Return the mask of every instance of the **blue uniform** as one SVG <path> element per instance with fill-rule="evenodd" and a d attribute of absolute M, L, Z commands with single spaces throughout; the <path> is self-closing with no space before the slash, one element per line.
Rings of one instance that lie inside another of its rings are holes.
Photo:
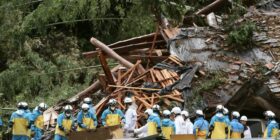
<path fill-rule="evenodd" d="M 270 120 L 268 123 L 267 127 L 264 133 L 264 136 L 262 137 L 267 138 L 276 138 L 279 130 L 279 124 L 274 120 Z"/>
<path fill-rule="evenodd" d="M 12 140 L 27 140 L 29 139 L 28 134 L 28 130 L 29 120 L 24 111 L 25 110 L 18 110 L 15 112 L 13 112 L 9 121 L 10 126 L 12 126 Z"/>
<path fill-rule="evenodd" d="M 31 127 L 32 132 L 34 132 L 34 140 L 41 140 L 42 134 L 43 136 L 43 132 L 44 122 L 43 113 L 38 110 L 38 108 L 35 108 L 32 113 L 30 120 L 30 121 L 34 123 Z"/>
<path fill-rule="evenodd" d="M 229 137 L 236 139 L 241 139 L 241 134 L 242 134 L 244 130 L 244 126 L 236 119 L 233 119 L 230 124 L 231 134 L 231 136 Z"/>
<path fill-rule="evenodd" d="M 31 121 L 32 114 L 30 110 L 28 109 L 26 110 L 25 111 L 25 115 L 29 120 L 29 124 L 27 125 L 30 125 Z M 29 127 L 28 132 L 28 134 L 27 134 L 30 139 L 31 135 L 31 130 Z"/>
<path fill-rule="evenodd" d="M 103 126 L 109 126 L 120 125 L 122 120 L 123 123 L 125 123 L 125 120 L 123 112 L 119 109 L 116 109 L 112 112 L 109 108 L 105 110 L 104 110 L 101 116 L 101 118 Z"/>
<path fill-rule="evenodd" d="M 67 118 L 64 113 L 63 113 L 59 115 L 57 119 L 57 125 L 56 127 L 54 140 L 67 140 L 66 134 L 70 132 L 74 125 L 74 121 L 72 117 Z"/>
<path fill-rule="evenodd" d="M 96 115 L 91 113 L 90 111 L 86 113 L 85 113 L 82 111 L 80 111 L 77 116 L 78 127 L 78 131 L 81 131 L 85 129 L 92 129 L 96 128 L 97 124 L 97 120 Z"/>
<path fill-rule="evenodd" d="M 90 112 L 93 114 L 96 114 L 96 111 L 93 105 L 94 104 L 89 104 L 89 108 L 90 106 L 89 111 Z"/>
<path fill-rule="evenodd" d="M 230 124 L 230 120 L 228 115 L 225 115 L 226 122 L 229 127 Z"/>
<path fill-rule="evenodd" d="M 174 135 L 176 131 L 175 124 L 173 121 L 168 118 L 166 118 L 162 120 L 162 133 L 165 138 L 170 139 L 170 137 L 173 133 Z"/>
<path fill-rule="evenodd" d="M 156 113 L 154 113 L 152 114 L 150 119 L 148 119 L 148 122 L 155 122 L 157 126 L 157 127 L 161 127 L 161 121 L 159 115 Z"/>
<path fill-rule="evenodd" d="M 199 138 L 201 139 L 205 139 L 208 133 L 209 123 L 202 117 L 200 117 L 196 119 L 194 123 L 193 132 L 194 135 L 199 139 Z"/>

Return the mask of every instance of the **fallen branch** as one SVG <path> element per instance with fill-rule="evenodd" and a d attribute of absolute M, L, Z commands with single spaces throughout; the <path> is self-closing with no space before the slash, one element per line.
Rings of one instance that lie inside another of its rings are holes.
<path fill-rule="evenodd" d="M 214 11 L 214 10 L 219 9 L 219 6 L 223 4 L 223 3 L 227 1 L 228 0 L 217 0 L 212 3 L 201 9 L 194 14 L 198 15 L 201 15 L 202 14 L 206 15 Z"/>

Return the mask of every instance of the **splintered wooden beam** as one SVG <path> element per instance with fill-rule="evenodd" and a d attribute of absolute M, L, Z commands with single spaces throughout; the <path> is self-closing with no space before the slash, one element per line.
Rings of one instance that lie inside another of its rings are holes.
<path fill-rule="evenodd" d="M 154 43 L 152 42 L 144 42 L 136 44 L 131 44 L 123 46 L 122 46 L 115 48 L 109 48 L 111 49 L 115 52 L 119 54 L 125 53 L 129 53 L 127 52 L 135 50 L 140 49 L 148 48 Z M 83 55 L 87 58 L 95 57 L 98 53 L 97 51 L 91 51 L 89 52 L 84 52 Z M 163 40 L 157 40 L 159 41 L 155 41 L 155 44 L 159 46 L 162 46 L 166 44 L 167 43 Z"/>
<path fill-rule="evenodd" d="M 103 52 L 99 50 L 99 59 L 100 63 L 102 66 L 104 72 L 106 76 L 107 80 L 110 85 L 115 85 L 114 79 L 111 72 L 106 60 L 106 59 L 103 54 Z"/>
<path fill-rule="evenodd" d="M 130 68 L 134 66 L 133 64 L 122 57 L 115 52 L 110 48 L 103 43 L 98 40 L 97 39 L 92 37 L 91 40 L 90 40 L 93 45 L 99 48 L 103 51 L 109 56 L 118 61 L 124 66 L 128 68 Z"/>
<path fill-rule="evenodd" d="M 130 73 L 135 70 L 135 69 L 141 62 L 139 59 L 133 67 L 132 67 L 122 75 L 121 74 L 121 79 L 122 79 Z"/>

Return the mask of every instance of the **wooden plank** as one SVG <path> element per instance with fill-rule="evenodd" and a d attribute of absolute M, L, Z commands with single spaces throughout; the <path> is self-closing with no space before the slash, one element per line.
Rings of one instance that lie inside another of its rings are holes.
<path fill-rule="evenodd" d="M 146 108 L 151 108 L 153 106 L 151 105 L 144 100 L 136 96 L 135 97 L 136 99 L 142 103 L 143 103 Z"/>
<path fill-rule="evenodd" d="M 117 84 L 117 85 L 121 85 L 122 80 L 121 79 L 122 70 L 120 68 L 118 71 L 118 75 L 117 79 L 118 77 Z"/>
<path fill-rule="evenodd" d="M 144 105 L 142 104 L 140 104 L 137 110 L 139 112 L 140 112 Z"/>
<path fill-rule="evenodd" d="M 131 70 L 132 72 L 141 62 L 142 61 L 137 61 L 135 65 L 126 72 L 124 72 L 126 73 L 121 76 L 121 79 L 128 75 L 130 72 L 131 74 Z"/>
<path fill-rule="evenodd" d="M 131 79 L 131 78 L 133 75 L 135 71 L 136 67 L 133 67 L 133 69 L 126 80 L 122 83 L 122 85 L 126 85 Z"/>
<path fill-rule="evenodd" d="M 159 75 L 158 70 L 155 70 L 151 71 L 155 74 L 156 80 L 157 78 L 159 82 L 160 81 L 164 80 L 160 74 Z M 165 81 L 161 82 L 160 83 L 162 87 L 165 87 L 166 86 L 164 82 Z"/>
<path fill-rule="evenodd" d="M 184 100 L 180 98 L 178 98 L 170 95 L 166 95 L 168 96 L 164 96 L 166 97 L 176 101 L 182 102 L 183 104 Z"/>
<path fill-rule="evenodd" d="M 168 59 L 169 59 L 173 62 L 179 65 L 179 66 L 183 66 L 183 64 L 182 64 L 172 57 L 168 57 Z"/>
<path fill-rule="evenodd" d="M 150 74 L 153 82 L 156 82 L 156 80 L 154 76 L 153 71 L 155 69 L 151 68 L 150 70 Z"/>
<path fill-rule="evenodd" d="M 152 95 L 151 104 L 154 104 L 155 96 L 153 92 Z"/>
<path fill-rule="evenodd" d="M 110 85 L 115 85 L 115 83 L 110 69 L 108 65 L 105 57 L 104 56 L 102 51 L 100 49 L 99 51 L 99 59 L 100 63 L 102 66 L 104 72 L 106 76 L 107 80 Z"/>
<path fill-rule="evenodd" d="M 134 87 L 122 86 L 112 85 L 108 85 L 109 87 L 122 88 L 128 89 L 141 90 L 145 90 L 154 91 L 158 91 L 162 89 L 149 88 L 146 88 Z"/>
<path fill-rule="evenodd" d="M 148 99 L 148 103 L 149 102 L 153 105 L 151 101 L 148 96 L 144 93 L 142 95 L 144 96 L 147 101 Z"/>

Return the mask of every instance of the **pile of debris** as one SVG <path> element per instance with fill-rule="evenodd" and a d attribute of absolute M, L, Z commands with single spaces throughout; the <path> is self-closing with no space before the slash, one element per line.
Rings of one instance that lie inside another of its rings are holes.
<path fill-rule="evenodd" d="M 125 109 L 123 102 L 124 96 L 132 96 L 138 108 L 137 113 L 139 114 L 138 121 L 138 127 L 143 124 L 143 113 L 146 108 L 150 108 L 155 104 L 160 104 L 163 109 L 170 109 L 174 106 L 179 106 L 193 113 L 194 109 L 200 108 L 205 110 L 208 117 L 212 115 L 214 107 L 218 104 L 222 104 L 226 106 L 231 110 L 236 110 L 250 117 L 262 116 L 262 110 L 271 110 L 276 113 L 276 116 L 280 117 L 280 58 L 279 51 L 280 37 L 278 25 L 279 21 L 279 11 L 275 10 L 271 11 L 263 11 L 252 7 L 240 22 L 245 19 L 249 19 L 256 23 L 259 30 L 254 33 L 254 41 L 259 43 L 258 46 L 242 52 L 236 52 L 228 50 L 225 46 L 225 38 L 226 34 L 216 26 L 206 27 L 172 28 L 167 25 L 162 24 L 155 33 L 120 41 L 107 46 L 93 37 L 90 42 L 96 47 L 95 51 L 83 53 L 87 58 L 98 57 L 103 69 L 104 74 L 100 74 L 98 80 L 89 87 L 66 101 L 62 102 L 45 112 L 47 124 L 52 124 L 56 118 L 55 111 L 60 110 L 63 105 L 70 103 L 77 107 L 84 97 L 91 96 L 98 91 L 102 91 L 104 98 L 95 105 L 99 117 L 107 105 L 107 101 L 112 98 L 116 99 L 121 109 Z M 114 59 L 119 62 L 119 65 L 110 70 L 106 58 Z M 210 14 L 212 18 L 215 13 L 210 13 L 208 8 L 200 10 L 197 14 Z M 225 0 L 217 0 L 218 4 Z M 211 9 L 211 4 L 207 7 Z"/>

